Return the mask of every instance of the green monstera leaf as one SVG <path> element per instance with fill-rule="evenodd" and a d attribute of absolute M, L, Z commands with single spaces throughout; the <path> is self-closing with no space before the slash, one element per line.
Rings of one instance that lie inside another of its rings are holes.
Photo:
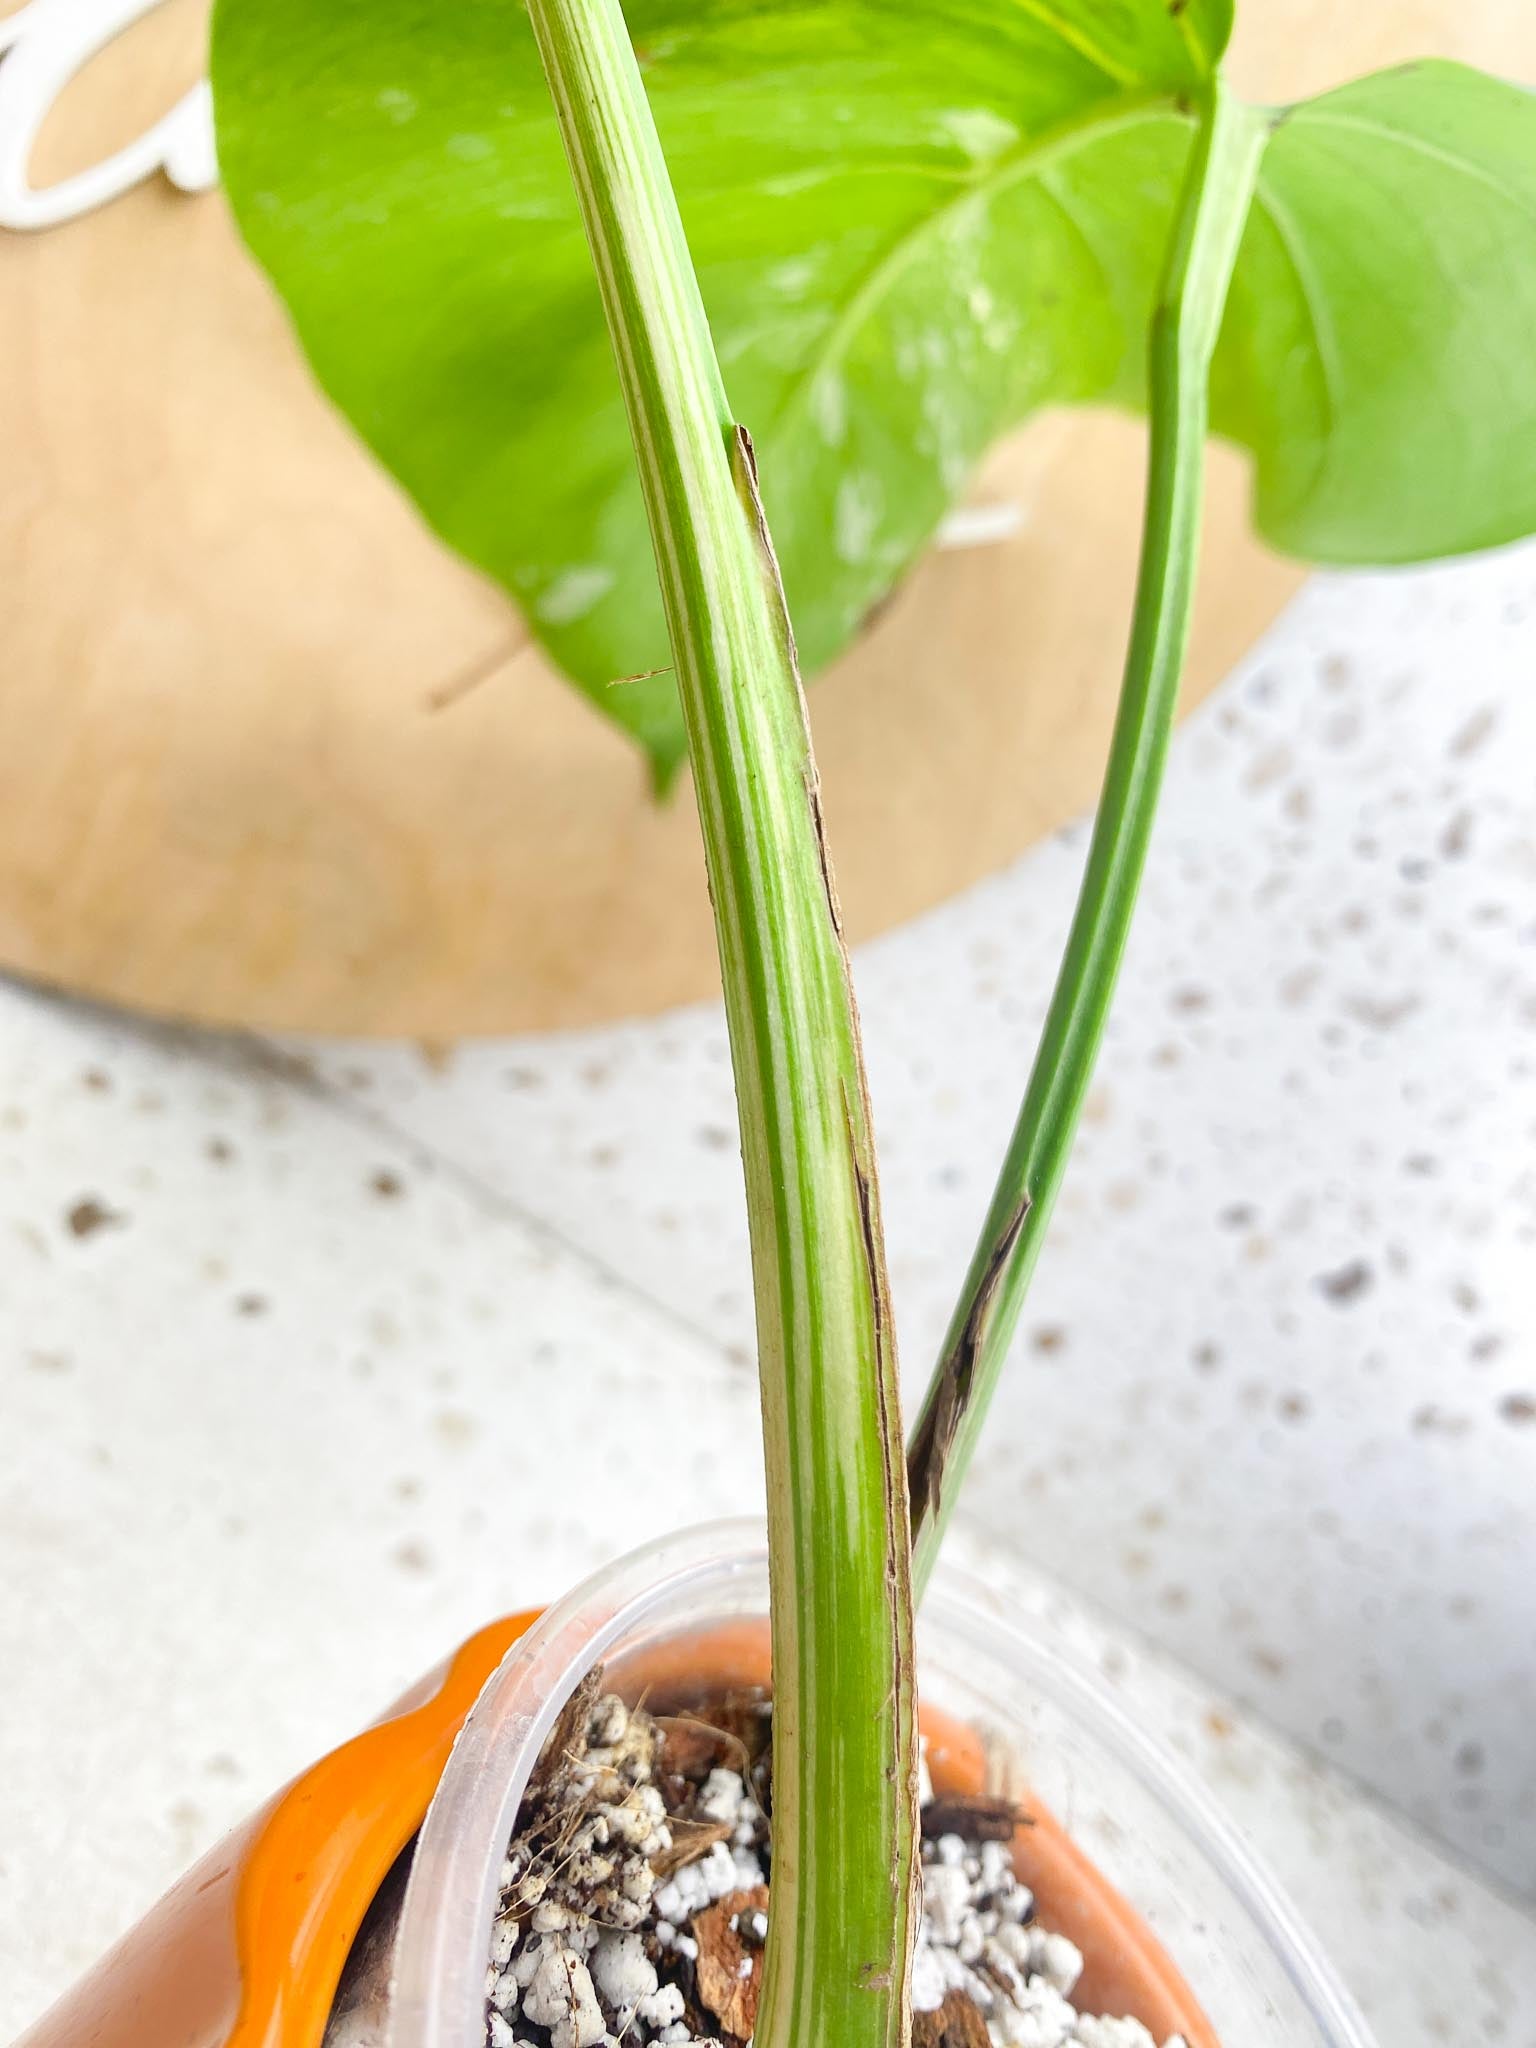
<path fill-rule="evenodd" d="M 1536 157 L 1536 96 L 1462 67 L 1433 61 L 1371 76 L 1286 112 L 1268 144 L 1212 380 L 1215 425 L 1255 453 L 1258 523 L 1277 546 L 1311 561 L 1345 564 L 1405 562 L 1495 545 L 1536 529 Z"/>
<path fill-rule="evenodd" d="M 1185 100 L 1218 63 L 1231 23 L 1223 0 L 639 0 L 627 8 L 737 415 L 751 427 L 805 665 L 812 671 L 841 650 L 928 540 L 990 442 L 1045 403 L 1140 400 L 1149 309 L 1192 132 Z M 447 541 L 509 589 L 559 666 L 644 744 L 663 779 L 684 748 L 668 659 L 655 576 L 615 373 L 570 183 L 526 17 L 512 0 L 219 0 L 213 62 L 221 164 L 242 231 L 281 291 L 321 383 Z M 1328 562 L 1403 560 L 1483 546 L 1536 526 L 1536 101 L 1512 87 L 1443 63 L 1368 79 L 1275 118 L 1213 374 L 1213 423 L 1254 453 L 1258 525 L 1282 549 Z"/>

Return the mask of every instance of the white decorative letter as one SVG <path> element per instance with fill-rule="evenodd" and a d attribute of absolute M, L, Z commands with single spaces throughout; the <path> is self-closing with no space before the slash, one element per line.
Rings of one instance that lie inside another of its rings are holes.
<path fill-rule="evenodd" d="M 118 35 L 160 4 L 162 0 L 32 0 L 0 21 L 0 227 L 40 229 L 73 219 L 115 198 L 161 171 L 176 188 L 188 193 L 207 190 L 217 182 L 210 90 L 205 80 L 198 83 L 146 133 L 94 166 L 39 190 L 30 186 L 28 174 L 33 146 L 50 109 L 83 66 Z"/>

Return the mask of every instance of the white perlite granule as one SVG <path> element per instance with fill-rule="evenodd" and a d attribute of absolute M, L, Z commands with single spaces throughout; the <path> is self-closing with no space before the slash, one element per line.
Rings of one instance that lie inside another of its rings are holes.
<path fill-rule="evenodd" d="M 983 2014 L 994 2048 L 1158 2048 L 1140 2020 L 1080 2015 L 1069 2001 L 1083 1969 L 1083 1955 L 1070 1940 L 1035 1923 L 1033 1895 L 1015 1875 L 1008 1845 L 1002 1841 L 970 1842 L 953 1833 L 922 1841 L 923 1909 L 913 1967 L 913 2010 L 936 2011 L 949 1991 L 963 1991 Z M 1181 2036 L 1172 2036 L 1163 2048 L 1187 2048 Z"/>
<path fill-rule="evenodd" d="M 556 1730 L 562 1748 L 527 1801 L 504 1865 L 487 1975 L 487 2041 L 490 2048 L 599 2048 L 599 2044 L 692 2043 L 696 2038 L 682 2022 L 684 2002 L 678 1986 L 662 1983 L 639 1930 L 643 1925 L 655 1943 L 666 1920 L 682 1920 L 742 1882 L 761 1882 L 761 1865 L 720 1843 L 659 1888 L 653 1861 L 674 1847 L 663 1798 L 652 1781 L 659 1735 L 651 1718 L 606 1695 L 589 1707 L 584 1728 Z M 746 1795 L 738 1778 L 735 1789 L 738 1812 Z M 671 1946 L 683 1946 L 674 1928 Z"/>
<path fill-rule="evenodd" d="M 765 1882 L 763 1813 L 741 1772 L 714 1766 L 694 1795 L 691 1819 L 726 1833 L 691 1860 L 677 1862 L 666 1804 L 654 1781 L 661 1738 L 654 1720 L 609 1695 L 586 1707 L 586 1730 L 565 1730 L 567 1750 L 555 1759 L 526 1804 L 505 1863 L 487 1974 L 487 2048 L 723 2048 L 718 2039 L 689 2029 L 683 1990 L 666 1972 L 698 1960 L 692 1921 L 729 1893 L 751 1891 Z M 913 2011 L 935 2012 L 950 1992 L 962 1992 L 982 2014 L 993 2048 L 1159 2048 L 1140 2020 L 1080 2015 L 1070 2001 L 1084 1964 L 1074 1943 L 1034 1922 L 1034 1898 L 1014 1872 L 1007 1842 L 945 1834 L 922 1842 L 923 1907 L 912 1968 Z M 752 1906 L 729 1921 L 745 1945 L 760 1950 L 767 1933 L 767 1911 Z M 677 1864 L 659 1880 L 651 1859 Z M 925 1807 L 931 1794 L 924 1769 L 921 1790 Z M 1177 2035 L 1161 2048 L 1187 2048 Z"/>

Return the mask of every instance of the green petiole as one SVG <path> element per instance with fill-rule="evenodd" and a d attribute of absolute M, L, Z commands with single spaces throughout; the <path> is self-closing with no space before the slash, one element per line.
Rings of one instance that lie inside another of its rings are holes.
<path fill-rule="evenodd" d="M 768 1488 L 775 1698 L 773 1908 L 756 2030 L 759 2048 L 891 2048 L 902 2039 L 912 1936 L 916 1809 L 908 1518 L 895 1365 L 861 1051 L 821 824 L 816 778 L 790 627 L 759 494 L 750 440 L 729 409 L 667 172 L 618 0 L 530 0 L 529 9 L 580 202 L 629 418 L 685 717 L 713 898 L 739 1107 L 753 1257 Z"/>
<path fill-rule="evenodd" d="M 1055 1201 L 1102 1041 L 1145 862 L 1161 784 L 1189 632 L 1201 511 L 1210 364 L 1272 117 L 1231 97 L 1218 76 L 1199 110 L 1199 122 L 1149 336 L 1149 446 L 1144 531 L 1130 639 L 1109 762 L 1069 939 L 1021 1107 L 981 1235 L 911 1438 L 909 1456 L 914 1582 L 921 1596 L 1000 1374 Z"/>

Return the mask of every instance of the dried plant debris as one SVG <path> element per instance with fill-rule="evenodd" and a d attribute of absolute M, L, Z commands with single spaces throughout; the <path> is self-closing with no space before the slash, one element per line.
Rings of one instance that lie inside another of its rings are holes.
<path fill-rule="evenodd" d="M 986 2022 L 974 2000 L 961 1992 L 947 1992 L 939 2007 L 913 2012 L 912 2048 L 991 2048 L 991 2039 Z"/>
<path fill-rule="evenodd" d="M 927 1797 L 924 1801 L 922 1815 L 924 1835 L 937 1839 L 947 1834 L 955 1834 L 972 1843 L 990 1840 L 1011 1841 L 1019 1826 L 1028 1824 L 1028 1818 L 1012 1800 L 982 1795 L 947 1794 Z"/>
<path fill-rule="evenodd" d="M 571 1698 L 534 1770 L 505 1861 L 487 1978 L 487 2048 L 749 2048 L 755 2023 L 770 1908 L 771 1707 L 761 1694 L 731 1694 L 700 1714 L 656 1716 L 602 1692 L 598 1672 Z M 1026 1817 L 1004 1801 L 932 1794 L 923 1775 L 923 1910 L 913 1967 L 913 2048 L 1158 2048 L 1139 2020 L 1080 2015 L 1070 2001 L 1083 1965 L 1075 1945 L 1036 1923 L 1033 1896 L 1014 1874 L 1009 1843 Z"/>
<path fill-rule="evenodd" d="M 759 1885 L 747 1890 L 734 1890 L 693 1917 L 692 1932 L 698 1951 L 695 1961 L 695 1979 L 698 2003 L 718 2022 L 725 2037 L 746 2040 L 752 2036 L 756 2018 L 767 1929 L 768 1887 Z"/>

